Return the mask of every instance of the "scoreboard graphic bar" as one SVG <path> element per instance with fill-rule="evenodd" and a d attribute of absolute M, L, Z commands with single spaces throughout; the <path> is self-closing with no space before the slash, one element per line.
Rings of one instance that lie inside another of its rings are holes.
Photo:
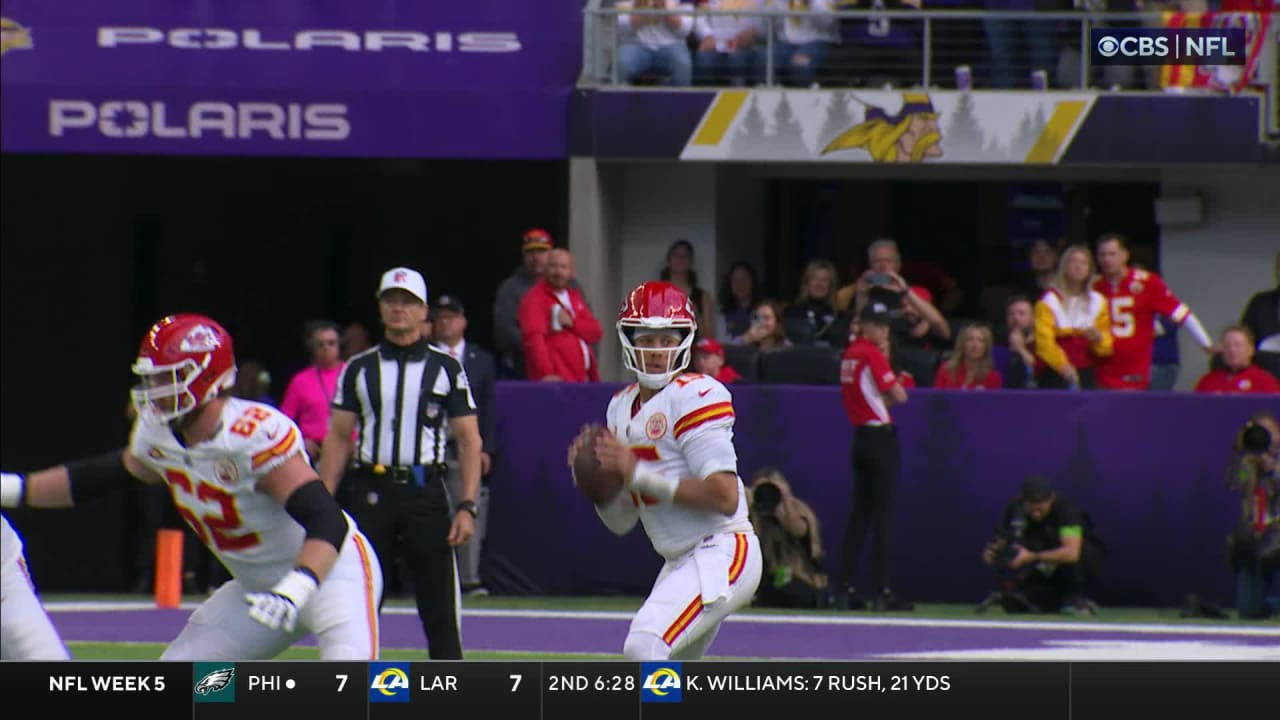
<path fill-rule="evenodd" d="M 1280 718 L 1280 662 L 1148 662 L 1144 663 L 1014 662 L 702 662 L 691 663 L 569 662 L 248 662 L 244 663 L 66 662 L 0 664 L 0 696 L 60 718 L 75 713 L 132 713 L 133 717 L 206 720 L 384 720 L 408 718 L 472 716 L 522 720 L 676 720 L 725 716 L 741 720 L 792 720 L 792 714 L 833 711 L 863 720 L 907 720 L 987 713 L 997 719 L 1018 711 L 1038 720 L 1131 719 L 1139 716 L 1203 720 L 1227 708 L 1239 716 Z"/>

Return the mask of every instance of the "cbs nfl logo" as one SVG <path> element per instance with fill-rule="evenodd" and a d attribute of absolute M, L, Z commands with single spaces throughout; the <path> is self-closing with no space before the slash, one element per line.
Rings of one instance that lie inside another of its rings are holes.
<path fill-rule="evenodd" d="M 682 701 L 682 682 L 681 663 L 642 663 L 641 701 L 645 703 L 677 703 Z"/>
<path fill-rule="evenodd" d="M 369 688 L 369 701 L 378 703 L 393 702 L 407 703 L 410 699 L 410 688 L 408 667 L 407 663 L 374 662 L 369 664 L 370 683 Z"/>

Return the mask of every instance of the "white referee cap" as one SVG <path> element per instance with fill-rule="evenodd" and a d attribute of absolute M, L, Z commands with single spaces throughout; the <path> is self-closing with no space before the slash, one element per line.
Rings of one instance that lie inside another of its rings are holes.
<path fill-rule="evenodd" d="M 422 275 L 413 269 L 402 267 L 389 269 L 383 274 L 377 295 L 381 297 L 384 292 L 391 289 L 401 289 L 411 294 L 423 302 L 427 302 L 427 289 Z"/>

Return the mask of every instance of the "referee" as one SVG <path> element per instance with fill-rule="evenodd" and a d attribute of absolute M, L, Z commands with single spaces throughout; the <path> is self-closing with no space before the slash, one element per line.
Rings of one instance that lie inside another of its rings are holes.
<path fill-rule="evenodd" d="M 335 493 L 354 448 L 355 460 L 346 478 L 345 505 L 376 550 L 386 578 L 399 550 L 405 554 L 431 659 L 462 659 L 460 632 L 460 596 L 454 548 L 470 540 L 478 512 L 475 501 L 480 481 L 482 443 L 473 399 L 465 372 L 458 360 L 429 346 L 421 331 L 427 315 L 427 289 L 421 273 L 400 266 L 383 274 L 377 297 L 385 335 L 382 343 L 350 358 L 337 382 L 329 428 L 321 450 L 320 478 Z M 448 471 L 444 449 L 450 433 L 456 442 L 461 475 L 461 498 L 452 509 L 444 481 Z"/>
<path fill-rule="evenodd" d="M 849 609 L 863 609 L 866 602 L 855 594 L 852 583 L 856 578 L 857 565 L 868 526 L 872 531 L 872 570 L 876 593 L 869 599 L 874 610 L 906 610 L 912 607 L 896 597 L 890 588 L 888 576 L 889 544 L 895 492 L 900 473 L 900 453 L 898 436 L 888 408 L 906 401 L 906 392 L 884 354 L 890 339 L 891 318 L 881 304 L 869 304 L 860 311 L 858 338 L 848 346 L 842 359 L 840 374 L 843 401 L 848 418 L 855 429 L 852 448 L 853 502 L 843 541 L 840 577 L 847 592 Z"/>

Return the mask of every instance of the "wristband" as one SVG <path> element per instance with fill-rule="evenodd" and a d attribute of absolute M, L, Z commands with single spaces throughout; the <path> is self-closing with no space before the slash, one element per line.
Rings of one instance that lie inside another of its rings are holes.
<path fill-rule="evenodd" d="M 25 478 L 21 475 L 14 473 L 0 473 L 0 507 L 9 508 L 18 508 L 25 504 Z"/>
<path fill-rule="evenodd" d="M 464 511 L 470 514 L 474 519 L 478 519 L 479 511 L 475 502 L 471 500 L 463 500 L 456 505 L 455 512 L 459 512 Z"/>
<path fill-rule="evenodd" d="M 671 504 L 674 500 L 675 493 L 679 484 L 679 480 L 666 477 L 660 474 L 637 471 L 632 479 L 631 488 L 637 492 L 655 499 L 661 504 Z"/>
<path fill-rule="evenodd" d="M 289 599 L 296 607 L 301 608 L 318 588 L 318 579 L 315 573 L 308 568 L 299 566 L 282 578 L 271 590 L 272 593 L 277 594 Z"/>

